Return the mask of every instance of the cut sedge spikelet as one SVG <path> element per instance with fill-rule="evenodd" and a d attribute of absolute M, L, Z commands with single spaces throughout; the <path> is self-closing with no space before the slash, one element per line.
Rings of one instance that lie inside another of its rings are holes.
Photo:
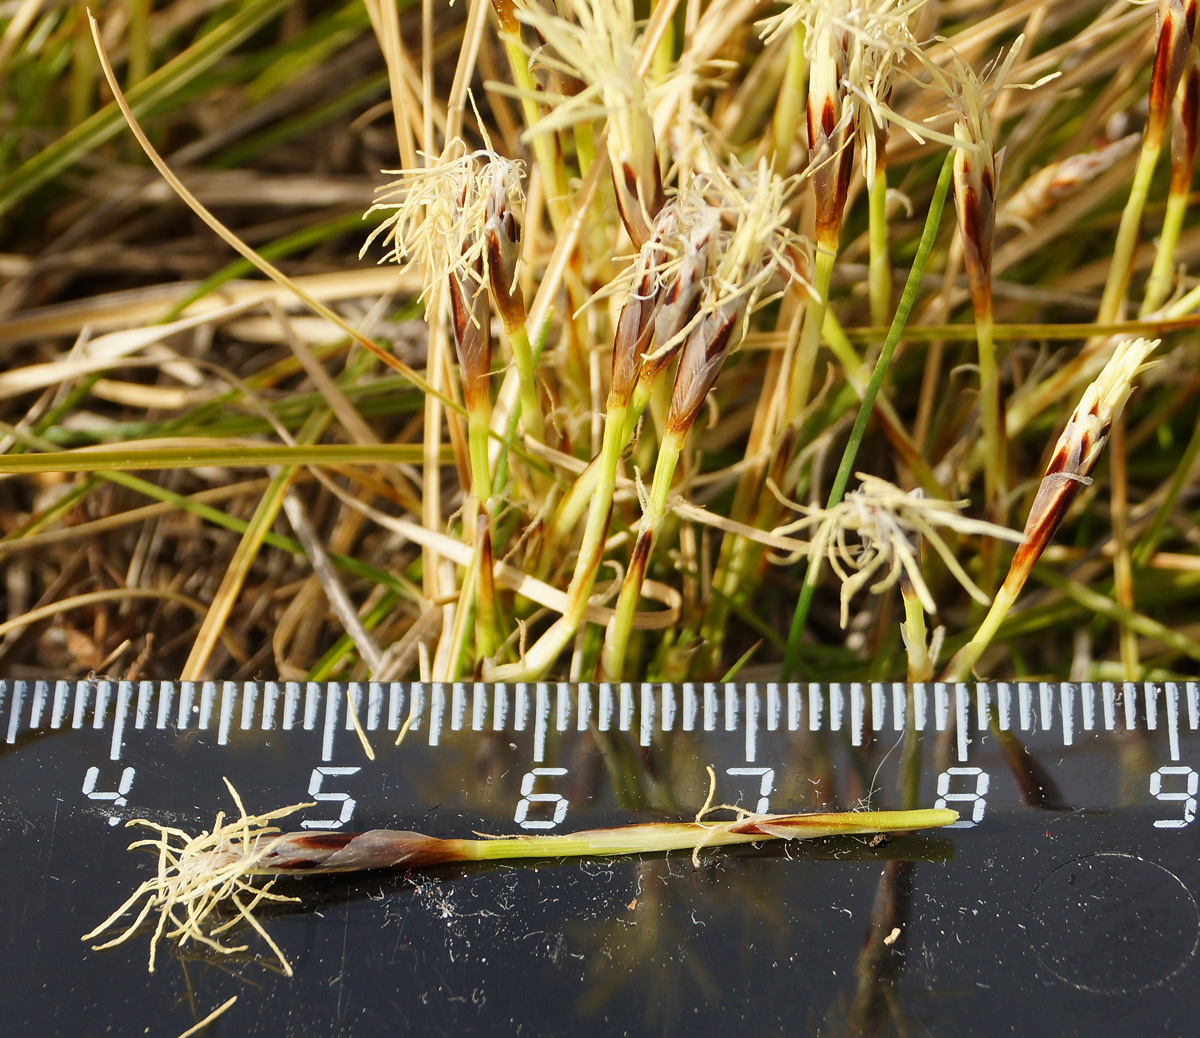
<path fill-rule="evenodd" d="M 240 922 L 252 927 L 269 947 L 288 976 L 293 974 L 286 956 L 252 913 L 263 902 L 302 903 L 302 898 L 274 893 L 271 888 L 277 877 L 425 867 L 455 862 L 630 855 L 689 849 L 698 867 L 700 849 L 781 839 L 809 839 L 829 836 L 911 831 L 948 825 L 957 820 L 957 813 L 946 809 L 808 814 L 754 814 L 735 807 L 712 807 L 715 773 L 709 768 L 710 794 L 693 822 L 647 823 L 561 835 L 441 839 L 401 830 L 282 832 L 271 823 L 314 804 L 302 804 L 249 816 L 234 787 L 225 779 L 239 816 L 228 822 L 218 813 L 212 830 L 193 838 L 184 831 L 139 819 L 128 823 L 157 830 L 158 839 L 135 841 L 130 850 L 151 847 L 158 851 L 156 876 L 143 882 L 118 910 L 82 938 L 87 942 L 121 926 L 116 936 L 93 947 L 100 951 L 129 941 L 153 915 L 158 914 L 150 940 L 149 969 L 154 972 L 159 945 L 165 940 L 181 946 L 193 941 L 220 955 L 246 951 L 247 945 L 230 945 L 219 938 Z M 734 821 L 706 821 L 713 811 L 729 809 L 738 813 Z"/>

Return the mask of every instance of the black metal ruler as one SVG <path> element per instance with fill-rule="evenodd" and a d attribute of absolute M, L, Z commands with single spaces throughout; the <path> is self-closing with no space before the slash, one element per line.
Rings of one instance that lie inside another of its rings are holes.
<path fill-rule="evenodd" d="M 1191 1035 L 1200 1016 L 1200 843 L 1194 822 L 1200 790 L 1200 683 L 786 684 L 568 685 L 0 682 L 0 965 L 0 1009 L 9 1034 L 178 1034 L 235 993 L 239 1001 L 207 1031 L 212 1035 L 557 1034 L 749 1034 Z M 187 949 L 146 974 L 144 941 L 97 955 L 78 938 L 117 906 L 153 862 L 127 852 L 123 821 L 139 816 L 198 832 L 231 807 L 220 778 L 229 777 L 253 812 L 311 799 L 317 804 L 290 821 L 308 829 L 410 828 L 437 836 L 560 831 L 692 815 L 707 792 L 706 764 L 718 773 L 718 798 L 758 811 L 899 806 L 902 785 L 920 773 L 920 804 L 958 809 L 958 826 L 877 846 L 862 838 L 708 854 L 697 872 L 686 855 L 461 868 L 289 882 L 304 901 L 263 918 L 297 970 L 289 980 L 252 951 L 231 959 Z M 365 756 L 354 718 L 377 758 Z"/>

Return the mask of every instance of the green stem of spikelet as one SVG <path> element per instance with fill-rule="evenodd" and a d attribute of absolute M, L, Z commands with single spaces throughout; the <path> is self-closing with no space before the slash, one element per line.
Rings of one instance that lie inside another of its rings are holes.
<path fill-rule="evenodd" d="M 832 241 L 819 245 L 815 260 L 814 294 L 809 303 L 789 376 L 788 390 L 783 425 L 790 425 L 798 418 L 807 402 L 816 361 L 837 252 L 836 238 Z"/>
<path fill-rule="evenodd" d="M 536 96 L 540 89 L 530 70 L 528 57 L 520 43 L 520 24 L 516 17 L 515 8 L 511 0 L 492 0 L 500 23 L 502 41 L 514 82 L 520 93 L 520 102 L 527 129 L 532 129 L 541 118 Z M 569 199 L 566 172 L 557 155 L 553 136 L 546 133 L 534 133 L 530 143 L 546 189 L 547 210 L 556 233 L 561 233 L 570 215 Z"/>
<path fill-rule="evenodd" d="M 584 616 L 590 595 L 601 566 L 610 519 L 618 466 L 625 444 L 626 406 L 611 407 L 606 417 L 594 492 L 590 501 L 576 567 L 567 592 L 568 602 L 563 614 L 529 649 L 519 663 L 485 670 L 485 676 L 492 681 L 534 680 L 543 676 L 570 642 Z"/>
<path fill-rule="evenodd" d="M 754 843 L 771 838 L 816 838 L 841 835 L 907 831 L 945 826 L 959 818 L 955 811 L 934 808 L 908 811 L 856 812 L 805 815 L 751 816 L 736 822 L 649 823 L 560 835 L 504 837 L 495 839 L 450 841 L 463 860 L 508 860 L 526 858 L 606 856 L 657 853 Z"/>
<path fill-rule="evenodd" d="M 1106 324 L 1115 321 L 1122 305 L 1131 276 L 1143 211 L 1161 148 L 1161 141 L 1153 142 L 1148 139 L 1143 142 L 1129 195 L 1121 217 L 1108 276 L 1096 318 L 1097 323 Z"/>
<path fill-rule="evenodd" d="M 869 188 L 868 234 L 869 248 L 868 287 L 869 306 L 872 324 L 877 327 L 885 327 L 889 323 L 892 291 L 892 270 L 889 246 L 889 236 L 887 216 L 887 173 L 880 154 L 877 158 L 875 173 Z"/>
<path fill-rule="evenodd" d="M 620 680 L 637 605 L 645 579 L 649 560 L 653 552 L 667 512 L 667 501 L 685 436 L 668 434 L 660 446 L 647 505 L 640 524 L 631 561 L 624 577 L 614 615 L 607 628 L 601 663 L 602 680 Z"/>

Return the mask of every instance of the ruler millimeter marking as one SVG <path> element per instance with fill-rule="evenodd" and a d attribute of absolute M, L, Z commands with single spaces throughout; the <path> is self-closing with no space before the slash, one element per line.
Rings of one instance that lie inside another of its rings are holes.
<path fill-rule="evenodd" d="M 1171 761 L 1180 760 L 1180 729 L 1200 730 L 1200 682 L 1124 683 L 1013 682 L 992 684 L 804 683 L 529 684 L 244 682 L 131 682 L 103 680 L 0 681 L 0 715 L 9 745 L 23 733 L 64 728 L 110 730 L 110 760 L 119 760 L 129 728 L 215 732 L 217 745 L 227 745 L 233 731 L 321 731 L 322 761 L 332 761 L 338 732 L 353 731 L 356 716 L 367 732 L 408 730 L 436 747 L 447 731 L 533 732 L 535 762 L 544 760 L 548 733 L 586 730 L 593 723 L 602 731 L 625 731 L 647 747 L 656 733 L 674 731 L 743 733 L 747 762 L 755 762 L 759 735 L 765 732 L 844 732 L 853 746 L 861 746 L 868 732 L 904 732 L 910 724 L 918 731 L 954 732 L 957 758 L 966 761 L 972 732 L 985 732 L 993 719 L 1002 731 L 1054 733 L 1065 747 L 1073 745 L 1078 732 L 1167 729 Z"/>

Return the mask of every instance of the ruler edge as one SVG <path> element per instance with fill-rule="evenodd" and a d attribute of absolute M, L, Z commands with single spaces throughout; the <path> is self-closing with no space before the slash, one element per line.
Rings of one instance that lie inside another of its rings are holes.
<path fill-rule="evenodd" d="M 744 733 L 748 762 L 755 759 L 759 734 L 827 731 L 847 733 L 852 746 L 861 746 L 868 733 L 900 733 L 908 726 L 909 702 L 917 731 L 956 732 L 955 757 L 966 761 L 972 733 L 984 732 L 992 721 L 1019 735 L 1056 730 L 1068 748 L 1082 733 L 1167 729 L 1172 761 L 1179 760 L 1179 732 L 1200 730 L 1200 680 L 1153 682 L 995 682 L 906 684 L 897 682 L 666 682 L 662 683 L 542 682 L 499 684 L 444 682 L 124 681 L 101 679 L 0 679 L 0 720 L 6 744 L 13 745 L 22 734 L 61 729 L 108 731 L 111 761 L 119 760 L 129 730 L 211 731 L 224 746 L 235 731 L 321 731 L 322 760 L 331 760 L 338 733 L 354 732 L 356 717 L 367 733 L 401 730 L 436 747 L 445 734 L 466 730 L 517 734 L 533 731 L 536 761 L 544 758 L 547 734 L 583 731 L 594 722 L 601 731 L 626 731 L 647 747 L 654 735 L 674 731 Z"/>

